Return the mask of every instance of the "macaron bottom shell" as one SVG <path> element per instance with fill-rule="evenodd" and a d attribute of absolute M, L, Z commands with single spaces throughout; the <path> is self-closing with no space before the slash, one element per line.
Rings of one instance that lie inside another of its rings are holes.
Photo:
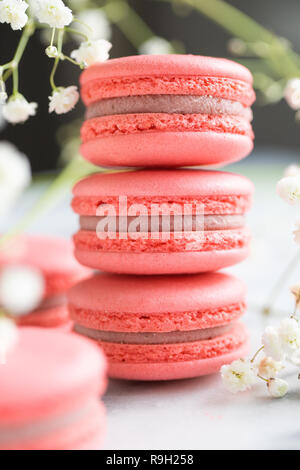
<path fill-rule="evenodd" d="M 111 378 L 142 381 L 155 381 L 174 380 L 192 378 L 217 373 L 224 364 L 228 364 L 235 360 L 246 356 L 249 351 L 249 338 L 247 330 L 244 325 L 239 323 L 235 328 L 234 332 L 236 341 L 233 341 L 233 349 L 225 352 L 216 349 L 213 356 L 206 358 L 194 359 L 187 361 L 142 363 L 144 362 L 135 363 L 133 362 L 114 362 L 109 360 L 109 364 L 108 373 Z M 103 348 L 103 343 L 100 344 Z"/>
<path fill-rule="evenodd" d="M 164 274 L 180 274 L 205 272 L 218 270 L 238 263 L 247 258 L 249 251 L 249 246 L 227 250 L 216 250 L 204 252 L 196 252 L 150 253 L 131 253 L 85 251 L 76 249 L 75 254 L 76 259 L 82 264 L 103 271 L 122 274 L 122 273 L 143 275 Z"/>
<path fill-rule="evenodd" d="M 81 153 L 85 159 L 96 165 L 109 167 L 114 166 L 140 167 L 159 166 L 171 167 L 182 166 L 205 165 L 226 164 L 240 160 L 248 155 L 253 150 L 253 141 L 249 136 L 238 134 L 211 132 L 169 132 L 164 132 L 146 132 L 138 134 L 118 135 L 95 138 L 81 145 Z"/>

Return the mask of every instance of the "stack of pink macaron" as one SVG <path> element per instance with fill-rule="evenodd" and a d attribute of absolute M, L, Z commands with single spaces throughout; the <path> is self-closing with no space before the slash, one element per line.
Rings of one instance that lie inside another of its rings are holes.
<path fill-rule="evenodd" d="M 87 69 L 81 76 L 82 98 L 87 107 L 86 116 L 81 132 L 83 157 L 97 165 L 119 167 L 119 171 L 94 173 L 74 186 L 72 208 L 79 216 L 80 230 L 74 235 L 75 255 L 80 264 L 100 271 L 74 286 L 68 294 L 69 310 L 77 333 L 92 339 L 102 347 L 108 359 L 110 377 L 139 380 L 164 380 L 200 376 L 218 371 L 220 366 L 246 354 L 248 342 L 248 333 L 239 319 L 246 309 L 244 284 L 233 276 L 215 271 L 242 261 L 248 255 L 250 235 L 245 225 L 245 215 L 251 205 L 253 186 L 245 177 L 221 171 L 198 169 L 201 165 L 222 165 L 244 158 L 253 148 L 252 115 L 250 107 L 255 99 L 250 72 L 242 66 L 224 59 L 187 55 L 168 55 L 164 56 L 142 56 L 114 59 Z M 177 167 L 198 165 L 197 169 L 181 169 Z"/>

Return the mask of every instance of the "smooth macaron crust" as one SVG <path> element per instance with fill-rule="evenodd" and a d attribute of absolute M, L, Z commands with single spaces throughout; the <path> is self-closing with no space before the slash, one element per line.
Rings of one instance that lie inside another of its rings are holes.
<path fill-rule="evenodd" d="M 39 306 L 32 312 L 17 319 L 20 326 L 31 326 L 63 328 L 67 327 L 71 324 L 66 306 L 66 291 L 75 283 L 90 275 L 91 271 L 81 265 L 74 259 L 72 243 L 66 239 L 54 237 L 28 236 L 22 236 L 15 240 L 4 249 L 0 254 L 0 271 L 8 266 L 20 265 L 32 267 L 39 271 L 44 280 L 45 286 L 45 290 L 43 298 Z"/>
<path fill-rule="evenodd" d="M 6 358 L 6 364 L 1 366 L 0 427 L 0 450 L 55 450 L 100 449 L 105 427 L 105 409 L 99 401 L 99 397 L 106 389 L 106 361 L 102 352 L 91 341 L 74 334 L 67 335 L 59 331 L 36 328 L 20 328 L 18 343 Z"/>
<path fill-rule="evenodd" d="M 70 315 L 74 322 L 75 331 L 96 341 L 103 349 L 109 361 L 109 374 L 113 377 L 140 380 L 164 380 L 191 377 L 214 372 L 231 357 L 241 357 L 241 351 L 246 349 L 248 336 L 244 327 L 239 323 L 239 319 L 246 309 L 245 299 L 246 291 L 244 284 L 234 277 L 221 273 L 212 273 L 183 276 L 118 276 L 100 273 L 74 286 L 68 293 Z"/>
<path fill-rule="evenodd" d="M 87 107 L 86 118 L 81 130 L 82 146 L 82 155 L 96 165 L 113 166 L 175 166 L 221 164 L 238 160 L 249 154 L 253 147 L 252 115 L 250 107 L 255 100 L 251 73 L 241 65 L 225 59 L 188 55 L 143 55 L 110 60 L 91 67 L 81 74 L 81 90 L 82 98 Z"/>
<path fill-rule="evenodd" d="M 73 210 L 80 215 L 80 229 L 74 237 L 76 259 L 84 265 L 109 272 L 131 274 L 175 274 L 213 271 L 236 263 L 244 259 L 248 253 L 250 236 L 245 224 L 244 215 L 250 207 L 253 190 L 253 185 L 249 180 L 241 176 L 224 172 L 191 170 L 142 170 L 131 172 L 123 172 L 107 174 L 95 174 L 77 183 L 73 190 L 74 197 L 72 204 Z"/>

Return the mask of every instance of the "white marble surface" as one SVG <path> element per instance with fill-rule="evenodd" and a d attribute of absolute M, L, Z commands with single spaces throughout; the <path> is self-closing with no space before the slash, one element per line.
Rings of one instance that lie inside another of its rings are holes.
<path fill-rule="evenodd" d="M 287 396 L 280 400 L 270 399 L 263 383 L 257 386 L 253 392 L 236 395 L 232 395 L 224 390 L 218 375 L 189 380 L 160 383 L 140 383 L 112 381 L 104 398 L 108 413 L 108 431 L 105 443 L 105 449 L 300 449 L 300 425 L 297 420 L 300 413 L 300 383 L 297 379 L 298 370 L 292 367 L 282 374 L 287 376 L 292 388 Z M 259 151 L 243 163 L 232 166 L 230 170 L 242 173 L 251 178 L 257 186 L 254 207 L 248 218 L 253 235 L 252 253 L 249 260 L 229 270 L 245 280 L 249 287 L 249 310 L 244 319 L 251 332 L 253 352 L 259 343 L 261 332 L 266 322 L 260 312 L 272 286 L 282 270 L 297 251 L 291 234 L 295 220 L 300 219 L 299 210 L 287 206 L 276 196 L 275 185 L 285 165 L 291 161 L 299 161 L 299 154 L 288 154 L 285 150 Z M 76 229 L 77 222 L 69 207 L 70 198 L 66 197 L 60 204 L 33 225 L 29 231 L 36 233 L 70 236 Z M 300 265 L 289 281 L 285 283 L 276 305 L 276 313 L 271 323 L 275 323 L 293 307 L 288 287 L 296 281 L 300 281 Z M 0 223 L 0 231 L 12 225 L 30 206 L 39 196 L 42 187 L 37 187 L 28 193 L 10 219 Z"/>

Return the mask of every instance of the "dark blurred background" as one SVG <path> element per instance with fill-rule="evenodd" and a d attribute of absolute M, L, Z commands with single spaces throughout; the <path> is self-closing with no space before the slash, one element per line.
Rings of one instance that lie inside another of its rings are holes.
<path fill-rule="evenodd" d="M 29 101 L 39 102 L 39 113 L 24 125 L 8 126 L 1 132 L 0 138 L 13 141 L 30 158 L 34 172 L 56 168 L 59 156 L 59 149 L 56 139 L 57 130 L 63 124 L 83 116 L 83 108 L 80 104 L 73 112 L 63 116 L 49 115 L 47 98 L 50 92 L 48 80 L 52 63 L 44 54 L 45 45 L 39 41 L 39 36 L 35 35 L 22 60 L 21 69 L 20 90 Z M 132 0 L 128 2 L 149 25 L 156 34 L 169 40 L 177 39 L 184 44 L 187 53 L 228 57 L 227 42 L 231 36 L 207 18 L 198 13 L 181 11 L 180 15 L 176 15 L 171 5 L 162 1 L 154 0 Z M 297 52 L 300 52 L 300 30 L 299 26 L 300 8 L 300 0 L 290 0 L 283 2 L 279 0 L 235 0 L 228 2 L 246 13 L 278 35 L 289 39 Z M 278 103 L 265 106 L 255 105 L 254 129 L 256 136 L 256 146 L 272 146 L 287 147 L 298 150 L 300 156 L 300 127 L 295 121 L 294 114 L 283 99 Z M 19 32 L 12 32 L 8 25 L 0 25 L 0 55 L 2 64 L 11 59 L 19 37 Z M 137 53 L 135 49 L 117 27 L 113 26 L 112 49 L 111 57 L 118 57 Z M 57 76 L 57 84 L 64 85 L 77 84 L 79 74 L 77 68 L 65 62 L 61 64 Z M 72 44 L 68 44 L 67 48 L 72 49 Z"/>

